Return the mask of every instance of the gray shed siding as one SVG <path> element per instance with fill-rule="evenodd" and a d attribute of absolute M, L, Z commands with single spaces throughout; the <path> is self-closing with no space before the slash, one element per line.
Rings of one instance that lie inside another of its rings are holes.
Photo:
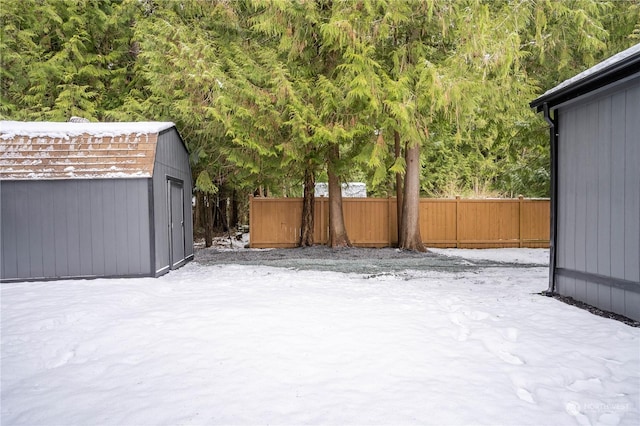
<path fill-rule="evenodd" d="M 640 321 L 640 75 L 636 73 L 635 77 L 559 107 L 556 112 L 559 124 L 558 139 L 558 172 L 556 260 L 557 264 L 556 285 L 557 292 L 606 310 L 613 311 Z"/>
<path fill-rule="evenodd" d="M 194 254 L 193 243 L 193 234 L 191 194 L 191 186 L 192 182 L 188 154 L 177 131 L 173 128 L 159 134 L 158 138 L 153 178 L 153 196 L 155 228 L 154 232 L 155 246 L 155 274 L 159 275 L 171 269 L 170 259 L 168 189 L 168 179 L 175 179 L 183 182 L 184 194 L 183 208 L 184 212 L 185 261 L 192 259 Z"/>
<path fill-rule="evenodd" d="M 2 281 L 75 277 L 127 276 L 152 275 L 149 210 L 149 179 L 99 179 L 79 180 L 44 180 L 0 181 L 1 262 L 0 275 Z"/>

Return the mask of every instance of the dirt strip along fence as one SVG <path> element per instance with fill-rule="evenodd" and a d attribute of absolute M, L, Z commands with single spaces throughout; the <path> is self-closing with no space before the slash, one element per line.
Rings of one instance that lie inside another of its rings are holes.
<path fill-rule="evenodd" d="M 420 230 L 423 241 L 427 247 L 456 248 L 491 248 L 512 247 L 549 248 L 550 216 L 549 199 L 521 199 L 420 199 Z M 250 197 L 250 248 L 275 248 L 298 247 L 300 238 L 302 209 L 302 198 L 272 198 Z M 352 244 L 357 247 L 393 247 L 398 245 L 396 198 L 343 198 L 343 209 L 346 228 Z M 316 244 L 326 244 L 328 237 L 329 198 L 319 197 L 315 199 L 314 224 L 314 233 Z"/>

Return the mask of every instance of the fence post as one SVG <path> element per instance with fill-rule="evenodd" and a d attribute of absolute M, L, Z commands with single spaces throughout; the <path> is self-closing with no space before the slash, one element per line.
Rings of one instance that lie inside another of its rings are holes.
<path fill-rule="evenodd" d="M 456 244 L 456 248 L 459 248 L 460 244 L 459 233 L 459 211 L 460 197 L 459 195 L 455 197 L 456 201 L 455 206 L 456 206 L 455 211 L 455 221 L 456 227 L 455 225 Z"/>
<path fill-rule="evenodd" d="M 519 195 L 518 199 L 519 201 L 519 248 L 523 248 L 523 195 Z"/>
<path fill-rule="evenodd" d="M 389 195 L 387 198 L 387 212 L 386 216 L 387 220 L 388 247 L 391 247 L 391 242 L 392 238 L 391 233 L 391 198 Z"/>
<path fill-rule="evenodd" d="M 249 195 L 249 247 L 252 248 L 253 239 L 252 236 L 255 235 L 253 231 L 254 227 L 254 223 L 255 217 L 253 210 L 254 209 L 253 202 L 253 194 Z"/>
<path fill-rule="evenodd" d="M 327 223 L 325 220 L 325 211 L 324 213 L 325 208 L 324 203 L 325 205 L 325 197 L 323 196 L 321 197 L 320 198 L 320 206 L 321 228 L 321 240 L 323 245 L 327 245 L 328 241 L 328 236 Z"/>

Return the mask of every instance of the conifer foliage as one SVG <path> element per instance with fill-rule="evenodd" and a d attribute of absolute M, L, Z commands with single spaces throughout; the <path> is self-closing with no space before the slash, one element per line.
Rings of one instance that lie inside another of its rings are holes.
<path fill-rule="evenodd" d="M 120 108 L 132 78 L 132 68 L 136 58 L 132 37 L 136 5 L 130 2 L 104 1 L 100 0 L 18 1 L 3 0 L 0 8 L 2 64 L 0 114 L 16 119 L 27 119 L 63 121 L 75 115 L 88 119 L 104 119 L 109 111 Z"/>
<path fill-rule="evenodd" d="M 0 119 L 64 121 L 75 115 L 92 120 L 169 120 L 177 123 L 190 151 L 198 203 L 206 207 L 199 216 L 205 229 L 211 229 L 211 214 L 222 211 L 221 199 L 257 194 L 305 195 L 301 245 L 318 244 L 313 235 L 313 183 L 318 179 L 330 181 L 330 244 L 336 248 L 350 245 L 341 212 L 340 181 L 365 180 L 372 195 L 399 196 L 400 247 L 423 251 L 418 221 L 420 196 L 486 195 L 548 196 L 549 158 L 546 124 L 529 109 L 527 103 L 545 90 L 605 58 L 640 41 L 640 1 L 625 2 L 521 0 L 355 0 L 351 1 L 211 0 L 90 0 L 22 1 L 0 0 Z"/>

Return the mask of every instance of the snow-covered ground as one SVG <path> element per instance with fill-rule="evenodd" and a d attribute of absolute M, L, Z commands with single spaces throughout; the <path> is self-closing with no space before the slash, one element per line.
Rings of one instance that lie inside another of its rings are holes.
<path fill-rule="evenodd" d="M 450 257 L 458 257 L 470 260 L 484 260 L 509 263 L 518 264 L 549 264 L 549 250 L 543 249 L 530 249 L 526 248 L 518 249 L 447 249 L 429 248 L 430 252 Z"/>
<path fill-rule="evenodd" d="M 1 425 L 377 424 L 640 425 L 640 330 L 536 294 L 548 287 L 547 268 L 518 265 L 448 272 L 442 270 L 363 275 L 245 265 L 203 265 L 194 262 L 159 279 L 122 279 L 1 284 Z M 497 250 L 497 259 L 529 264 L 539 263 L 549 251 Z M 446 250 L 441 253 L 458 257 L 493 256 L 491 252 Z"/>

